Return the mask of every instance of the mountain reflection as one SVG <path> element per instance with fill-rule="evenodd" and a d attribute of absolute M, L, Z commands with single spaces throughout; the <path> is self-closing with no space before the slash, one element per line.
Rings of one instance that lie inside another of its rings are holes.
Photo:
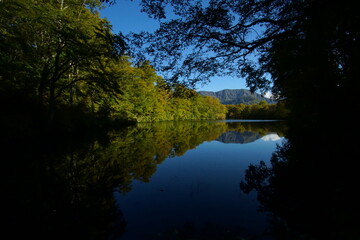
<path fill-rule="evenodd" d="M 247 131 L 243 132 L 230 131 L 223 133 L 215 140 L 224 143 L 237 143 L 244 144 L 248 143 L 253 142 L 261 138 L 261 135 L 255 132 L 249 132 Z"/>
<path fill-rule="evenodd" d="M 257 132 L 243 131 L 245 132 L 229 131 L 224 133 L 223 133 L 216 139 L 214 140 L 224 143 L 234 143 L 245 144 L 253 142 L 259 139 L 261 139 L 264 141 L 275 141 L 280 139 L 279 135 L 275 133 L 270 133 L 264 136 Z"/>
<path fill-rule="evenodd" d="M 126 222 L 121 213 L 121 207 L 116 206 L 113 197 L 114 189 L 122 194 L 131 191 L 133 179 L 148 182 L 156 170 L 158 165 L 168 158 L 185 154 L 189 149 L 193 149 L 205 141 L 234 141 L 244 143 L 263 137 L 270 133 L 275 133 L 283 137 L 284 124 L 280 122 L 261 123 L 241 122 L 215 122 L 199 121 L 197 122 L 177 122 L 147 123 L 128 126 L 116 131 L 108 132 L 105 136 L 89 142 L 89 138 L 82 143 L 81 137 L 69 139 L 47 139 L 47 142 L 41 141 L 26 140 L 21 144 L 6 146 L 3 152 L 4 156 L 11 156 L 12 160 L 7 162 L 5 173 L 13 174 L 7 178 L 8 191 L 5 198 L 9 215 L 6 222 L 10 224 L 9 230 L 15 233 L 21 224 L 28 236 L 32 235 L 47 239 L 63 239 L 73 235 L 78 239 L 101 239 L 105 237 L 121 235 L 126 226 Z M 228 137 L 229 133 L 235 137 Z"/>

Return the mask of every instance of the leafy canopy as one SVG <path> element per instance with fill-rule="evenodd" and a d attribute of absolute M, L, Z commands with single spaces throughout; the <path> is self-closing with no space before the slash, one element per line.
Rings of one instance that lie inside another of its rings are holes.
<path fill-rule="evenodd" d="M 346 81 L 358 74 L 356 67 L 359 51 L 358 47 L 359 35 L 359 15 L 354 2 L 348 1 L 337 1 L 327 2 L 315 0 L 265 0 L 261 1 L 249 0 L 218 0 L 200 1 L 186 0 L 182 1 L 174 0 L 141 0 L 142 10 L 161 22 L 160 28 L 153 33 L 145 32 L 138 34 L 134 33 L 128 36 L 132 44 L 133 55 L 138 59 L 150 58 L 156 69 L 165 74 L 167 80 L 173 82 L 183 82 L 191 86 L 198 82 L 207 82 L 211 76 L 232 75 L 246 78 L 247 86 L 253 91 L 260 90 L 264 92 L 271 89 L 277 97 L 294 97 L 293 90 L 305 85 L 302 81 L 316 85 L 321 82 L 323 78 L 334 78 L 332 85 L 344 85 Z M 325 69 L 331 76 L 322 77 L 321 74 Z M 320 85 L 330 91 L 330 86 L 326 83 Z M 312 64 L 318 65 L 319 69 L 310 69 Z M 308 75 L 313 75 L 317 77 L 310 80 Z"/>

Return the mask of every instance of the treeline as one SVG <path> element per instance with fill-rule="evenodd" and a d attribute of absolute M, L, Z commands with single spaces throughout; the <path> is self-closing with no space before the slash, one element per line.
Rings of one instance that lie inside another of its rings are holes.
<path fill-rule="evenodd" d="M 128 78 L 130 81 L 124 84 L 123 94 L 118 96 L 119 102 L 114 105 L 113 113 L 110 117 L 118 119 L 127 119 L 139 122 L 166 121 L 167 120 L 194 120 L 217 119 L 225 119 L 226 111 L 226 107 L 222 105 L 218 99 L 202 96 L 180 84 L 170 86 L 160 77 L 156 75 L 154 69 L 148 65 L 144 65 L 135 69 L 139 72 L 138 76 L 135 75 Z"/>
<path fill-rule="evenodd" d="M 226 105 L 227 111 L 226 118 L 229 119 L 282 119 L 286 119 L 289 113 L 289 109 L 285 107 L 285 103 L 281 101 L 275 104 L 269 104 L 265 101 L 261 101 L 260 103 L 256 104 L 246 104 L 230 105 Z"/>
<path fill-rule="evenodd" d="M 198 95 L 181 85 L 167 84 L 147 62 L 133 63 L 128 56 L 126 44 L 122 35 L 112 34 L 110 22 L 100 17 L 97 11 L 102 5 L 101 1 L 93 0 L 86 1 L 78 0 L 57 1 L 51 0 L 30 1 L 26 0 L 0 1 L 0 100 L 2 115 L 0 122 L 2 126 L 11 125 L 20 131 L 40 125 L 52 125 L 60 124 L 68 129 L 96 125 L 103 125 L 110 122 L 133 122 L 194 119 L 225 119 L 226 109 L 216 100 Z"/>

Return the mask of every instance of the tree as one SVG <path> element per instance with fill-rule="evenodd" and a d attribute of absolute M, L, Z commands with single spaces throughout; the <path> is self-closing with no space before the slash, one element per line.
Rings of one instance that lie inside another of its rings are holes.
<path fill-rule="evenodd" d="M 149 33 L 133 34 L 133 39 L 146 43 L 145 47 L 149 55 L 156 64 L 156 68 L 163 71 L 170 71 L 169 80 L 174 81 L 184 80 L 191 84 L 201 81 L 205 81 L 212 76 L 222 74 L 232 74 L 238 76 L 245 70 L 250 76 L 248 83 L 252 90 L 256 90 L 261 87 L 267 89 L 269 82 L 260 72 L 251 71 L 252 64 L 247 57 L 257 53 L 261 54 L 272 40 L 278 38 L 283 34 L 284 29 L 293 23 L 297 18 L 302 17 L 298 13 L 288 12 L 300 4 L 299 2 L 281 1 L 232 1 L 228 0 L 218 1 L 210 1 L 206 4 L 198 1 L 170 1 L 158 0 L 152 1 L 142 0 L 143 10 L 151 16 L 160 20 L 165 19 L 166 4 L 170 3 L 176 15 L 175 19 L 162 22 L 161 26 L 154 34 Z M 285 16 L 281 20 L 279 14 L 284 9 L 289 9 Z M 257 84 L 251 83 L 250 78 L 258 78 Z M 184 50 L 190 50 L 187 54 L 183 55 Z M 253 36 L 257 34 L 257 28 L 261 35 Z M 136 48 L 141 47 L 135 44 Z"/>
<path fill-rule="evenodd" d="M 49 111 L 48 121 L 53 122 L 56 105 L 63 101 L 65 96 L 69 98 L 68 102 L 73 103 L 75 91 L 81 92 L 84 87 L 100 89 L 110 92 L 116 91 L 118 87 L 115 80 L 107 70 L 108 60 L 119 54 L 123 45 L 119 36 L 114 36 L 111 32 L 111 25 L 105 20 L 100 18 L 96 11 L 101 5 L 97 0 L 86 1 L 80 0 L 56 1 L 32 1 L 16 0 L 0 2 L 0 13 L 1 34 L 0 75 L 2 83 L 2 90 L 13 92 L 21 91 L 33 97 L 37 97 L 40 104 L 48 107 Z"/>
<path fill-rule="evenodd" d="M 342 106 L 355 101 L 353 85 L 360 75 L 358 66 L 359 60 L 359 14 L 353 1 L 339 1 L 325 2 L 317 0 L 295 0 L 291 1 L 277 0 L 256 1 L 250 0 L 232 1 L 234 0 L 209 1 L 143 0 L 141 3 L 144 11 L 161 22 L 160 28 L 153 33 L 131 34 L 134 56 L 151 58 L 155 68 L 167 74 L 166 80 L 174 82 L 182 81 L 190 85 L 200 81 L 206 82 L 213 75 L 231 74 L 245 77 L 247 85 L 252 91 L 259 90 L 263 92 L 272 89 L 274 96 L 280 99 L 286 98 L 289 106 L 297 109 L 291 113 L 299 117 L 308 113 L 315 116 L 332 113 L 331 106 L 335 104 Z M 175 18 L 166 20 L 166 12 L 171 11 L 176 14 Z M 324 99 L 332 101 L 324 107 L 320 105 Z M 334 100 L 334 96 L 339 96 L 340 104 Z M 147 55 L 138 56 L 146 50 Z M 351 109 L 345 109 L 344 114 Z"/>

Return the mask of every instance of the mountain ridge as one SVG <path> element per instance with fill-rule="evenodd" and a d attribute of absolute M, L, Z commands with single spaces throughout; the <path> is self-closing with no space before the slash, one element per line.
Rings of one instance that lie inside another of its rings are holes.
<path fill-rule="evenodd" d="M 221 103 L 226 105 L 235 104 L 254 104 L 258 103 L 263 100 L 270 104 L 275 103 L 276 103 L 276 101 L 272 99 L 265 97 L 260 94 L 256 93 L 251 93 L 251 91 L 246 89 L 223 89 L 225 90 L 215 91 L 198 91 L 197 93 L 204 96 L 209 96 L 214 97 L 219 99 Z"/>

